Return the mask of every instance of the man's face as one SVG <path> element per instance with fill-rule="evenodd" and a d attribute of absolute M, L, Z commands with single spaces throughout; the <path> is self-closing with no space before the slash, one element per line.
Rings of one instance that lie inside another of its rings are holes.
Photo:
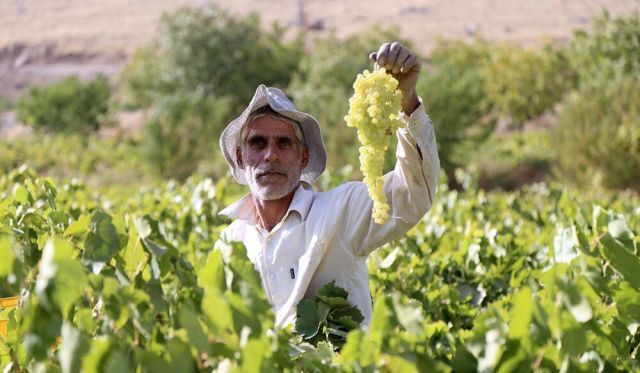
<path fill-rule="evenodd" d="M 246 179 L 253 195 L 260 200 L 275 200 L 285 197 L 298 185 L 302 169 L 308 161 L 308 150 L 299 143 L 291 124 L 269 116 L 261 116 L 248 124 L 246 137 L 237 151 L 237 156 L 240 167 L 244 169 Z"/>

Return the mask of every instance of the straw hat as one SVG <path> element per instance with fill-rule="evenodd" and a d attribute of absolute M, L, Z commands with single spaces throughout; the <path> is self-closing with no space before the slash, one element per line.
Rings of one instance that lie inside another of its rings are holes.
<path fill-rule="evenodd" d="M 267 105 L 280 114 L 299 123 L 308 151 L 309 158 L 306 166 L 302 169 L 300 179 L 310 184 L 314 182 L 326 168 L 326 154 L 318 121 L 310 115 L 297 110 L 294 105 L 284 93 L 277 88 L 260 85 L 257 89 L 250 103 L 240 116 L 231 122 L 222 133 L 220 140 L 220 147 L 234 177 L 240 184 L 247 185 L 244 171 L 239 168 L 236 157 L 236 149 L 239 145 L 241 133 L 251 113 Z"/>

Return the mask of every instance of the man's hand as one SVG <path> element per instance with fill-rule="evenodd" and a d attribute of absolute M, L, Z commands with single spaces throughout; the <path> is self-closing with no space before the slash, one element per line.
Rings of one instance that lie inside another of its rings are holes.
<path fill-rule="evenodd" d="M 416 87 L 417 82 L 421 68 L 421 64 L 417 56 L 399 42 L 385 43 L 381 45 L 378 51 L 370 54 L 370 59 L 381 67 L 384 67 L 399 83 L 398 88 L 402 94 L 402 109 L 405 114 L 411 115 L 415 109 L 419 106 L 419 102 Z"/>

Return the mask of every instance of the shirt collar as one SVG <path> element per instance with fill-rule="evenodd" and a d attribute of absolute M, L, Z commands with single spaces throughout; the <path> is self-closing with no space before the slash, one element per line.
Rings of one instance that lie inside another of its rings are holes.
<path fill-rule="evenodd" d="M 233 219 L 239 219 L 244 220 L 253 225 L 257 225 L 259 220 L 256 208 L 251 194 L 247 194 L 239 200 L 220 211 L 219 214 L 227 216 Z M 296 191 L 288 209 L 283 218 L 284 219 L 289 215 L 291 211 L 297 211 L 300 215 L 302 221 L 305 221 L 310 209 L 313 198 L 314 192 L 310 184 L 302 181 Z"/>

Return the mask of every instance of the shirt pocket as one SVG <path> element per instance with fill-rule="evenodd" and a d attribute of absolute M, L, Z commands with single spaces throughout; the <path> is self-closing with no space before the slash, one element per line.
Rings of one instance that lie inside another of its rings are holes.
<path fill-rule="evenodd" d="M 278 269 L 276 272 L 276 278 L 277 288 L 274 295 L 274 302 L 276 307 L 284 303 L 292 293 L 298 278 L 298 270 L 299 268 L 298 261 L 290 259 L 285 261 Z"/>

